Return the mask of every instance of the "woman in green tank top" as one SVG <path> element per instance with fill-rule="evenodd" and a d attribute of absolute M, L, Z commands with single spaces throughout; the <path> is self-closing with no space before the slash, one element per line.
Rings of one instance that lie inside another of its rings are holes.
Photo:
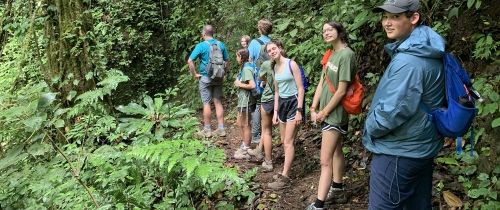
<path fill-rule="evenodd" d="M 279 189 L 287 186 L 290 181 L 289 174 L 294 157 L 294 140 L 296 137 L 297 130 L 302 120 L 304 96 L 305 92 L 302 84 L 301 73 L 297 63 L 285 57 L 282 43 L 276 40 L 272 40 L 266 45 L 266 49 L 270 58 L 275 64 L 273 69 L 274 75 L 274 103 L 273 124 L 279 124 L 281 141 L 283 143 L 285 156 L 283 171 L 276 177 L 274 182 L 268 184 L 268 187 L 274 189 Z"/>

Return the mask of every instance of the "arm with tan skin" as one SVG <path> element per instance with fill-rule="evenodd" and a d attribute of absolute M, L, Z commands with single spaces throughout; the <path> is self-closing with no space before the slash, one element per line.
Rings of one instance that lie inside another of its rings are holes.
<path fill-rule="evenodd" d="M 320 80 L 317 86 L 313 99 L 312 104 L 310 108 L 311 116 L 311 121 L 315 123 L 317 121 L 317 117 L 316 108 L 318 107 L 319 103 L 319 99 L 321 95 L 323 90 L 322 91 L 323 85 L 323 77 L 320 77 Z"/>
<path fill-rule="evenodd" d="M 303 108 L 305 91 L 304 90 L 302 82 L 301 73 L 299 68 L 296 62 L 294 61 L 290 61 L 292 62 L 291 65 L 294 79 L 297 87 L 298 93 L 298 102 L 297 108 Z M 297 111 L 296 114 L 295 120 L 297 124 L 300 124 L 301 120 L 302 122 L 302 117 L 303 117 L 301 112 Z"/>
<path fill-rule="evenodd" d="M 189 59 L 188 58 L 187 64 L 188 62 L 189 70 L 191 74 L 195 79 L 199 79 L 201 76 L 200 74 L 196 72 L 195 68 L 196 68 L 194 63 L 193 60 Z"/>
<path fill-rule="evenodd" d="M 279 98 L 279 94 L 278 85 L 276 81 L 276 80 L 273 81 L 275 89 L 274 94 L 274 110 L 273 117 L 272 121 L 274 125 L 278 124 L 278 114 L 279 104 L 278 102 Z"/>
<path fill-rule="evenodd" d="M 324 109 L 319 112 L 317 116 L 317 120 L 322 123 L 328 115 L 329 115 L 332 110 L 338 106 L 343 98 L 346 94 L 349 83 L 344 81 L 340 81 L 338 85 L 338 87 L 335 93 L 329 102 L 324 108 Z"/>
<path fill-rule="evenodd" d="M 239 88 L 247 90 L 251 90 L 255 88 L 255 84 L 254 80 L 248 80 L 249 82 L 248 84 L 244 83 L 237 79 L 236 79 L 234 83 L 235 86 Z"/>

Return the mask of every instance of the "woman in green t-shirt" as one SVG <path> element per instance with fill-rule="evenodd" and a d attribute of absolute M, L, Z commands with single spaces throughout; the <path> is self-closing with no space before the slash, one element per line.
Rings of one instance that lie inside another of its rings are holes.
<path fill-rule="evenodd" d="M 353 79 L 356 72 L 355 58 L 355 54 L 348 46 L 347 34 L 343 26 L 339 23 L 333 21 L 324 24 L 322 33 L 324 41 L 332 45 L 331 54 L 323 67 L 323 72 L 315 92 L 311 108 L 311 120 L 322 124 L 322 141 L 320 157 L 321 167 L 321 173 L 318 188 L 317 200 L 306 209 L 322 209 L 326 199 L 345 200 L 342 179 L 344 172 L 345 159 L 342 150 L 342 136 L 347 134 L 349 118 L 341 103 L 342 100 L 346 94 L 349 85 Z M 329 85 L 333 85 L 337 91 L 330 90 Z M 315 111 L 319 102 L 319 112 Z"/>
<path fill-rule="evenodd" d="M 254 68 L 253 64 L 249 62 L 249 51 L 245 48 L 244 48 L 237 51 L 236 56 L 238 63 L 242 66 L 240 71 L 237 77 L 234 82 L 234 86 L 238 88 L 238 96 L 237 111 L 238 111 L 236 124 L 240 129 L 240 134 L 242 138 L 242 143 L 240 147 L 234 154 L 234 159 L 249 159 L 250 157 L 247 151 L 250 147 L 251 136 L 250 121 L 251 120 L 250 115 L 254 112 L 256 107 L 256 103 L 255 98 L 251 95 L 251 90 L 255 88 L 254 74 L 253 68 Z"/>

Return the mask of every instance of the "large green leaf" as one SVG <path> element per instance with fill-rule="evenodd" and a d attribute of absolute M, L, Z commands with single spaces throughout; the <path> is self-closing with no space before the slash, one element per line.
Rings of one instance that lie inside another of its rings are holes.
<path fill-rule="evenodd" d="M 56 98 L 57 93 L 50 92 L 48 93 L 43 93 L 39 99 L 38 102 L 38 109 L 47 107 L 47 106 L 51 105 Z"/>
<path fill-rule="evenodd" d="M 491 124 L 492 128 L 496 128 L 496 127 L 500 126 L 500 118 L 497 118 L 493 120 Z"/>

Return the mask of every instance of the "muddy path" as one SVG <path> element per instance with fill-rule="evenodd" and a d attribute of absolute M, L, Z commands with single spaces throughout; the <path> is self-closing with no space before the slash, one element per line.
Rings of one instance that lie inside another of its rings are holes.
<path fill-rule="evenodd" d="M 256 196 L 250 209 L 303 209 L 316 199 L 317 187 L 320 175 L 320 147 L 321 143 L 320 130 L 307 123 L 301 126 L 298 136 L 295 142 L 295 157 L 290 175 L 291 180 L 291 184 L 287 187 L 281 190 L 273 190 L 268 188 L 267 184 L 273 181 L 273 176 L 281 172 L 283 166 L 284 158 L 283 147 L 280 142 L 279 137 L 279 132 L 276 127 L 273 132 L 273 156 L 274 170 L 271 172 L 263 172 L 258 170 L 256 175 L 253 179 L 253 190 Z M 368 209 L 368 170 L 366 164 L 368 160 L 368 155 L 364 150 L 358 136 L 353 136 L 349 135 L 347 139 L 356 139 L 344 141 L 344 151 L 346 159 L 346 172 L 344 176 L 344 180 L 347 202 L 343 203 L 336 203 L 333 201 L 326 201 L 326 209 Z M 261 162 L 254 159 L 246 160 L 237 160 L 233 158 L 234 153 L 241 143 L 241 138 L 239 133 L 239 129 L 235 126 L 235 118 L 230 115 L 225 118 L 226 130 L 227 135 L 224 137 L 212 137 L 211 140 L 219 147 L 224 149 L 226 157 L 226 165 L 230 167 L 235 167 L 242 173 L 260 167 Z M 252 144 L 252 148 L 255 148 L 256 144 Z M 212 125 L 216 124 L 214 119 Z M 355 134 L 360 132 L 350 132 Z"/>

